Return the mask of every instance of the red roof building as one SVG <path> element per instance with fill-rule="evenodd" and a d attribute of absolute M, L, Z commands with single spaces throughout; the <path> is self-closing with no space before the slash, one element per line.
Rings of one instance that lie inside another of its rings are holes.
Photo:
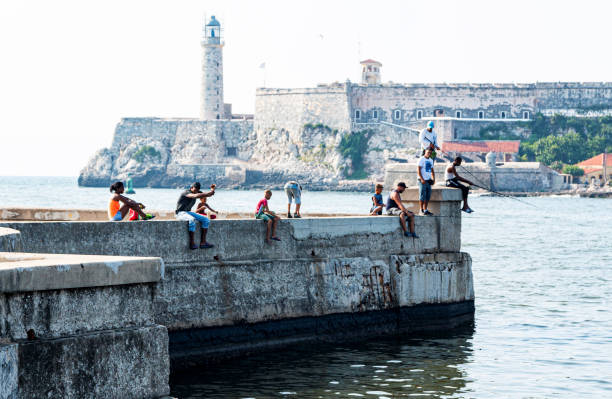
<path fill-rule="evenodd" d="M 606 154 L 602 153 L 598 155 L 586 160 L 579 163 L 576 165 L 584 170 L 584 175 L 583 180 L 588 182 L 594 180 L 598 180 L 600 181 L 605 180 L 612 181 L 612 154 Z M 604 154 L 605 156 L 606 169 L 604 173 Z"/>
<path fill-rule="evenodd" d="M 577 166 L 583 167 L 583 169 L 585 169 L 584 167 L 598 167 L 599 169 L 603 168 L 603 163 L 604 153 L 600 154 L 577 164 Z M 606 154 L 606 166 L 608 167 L 612 167 L 612 154 Z"/>

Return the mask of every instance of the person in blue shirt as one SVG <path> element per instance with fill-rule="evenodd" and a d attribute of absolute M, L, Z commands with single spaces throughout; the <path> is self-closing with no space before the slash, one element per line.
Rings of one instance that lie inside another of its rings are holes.
<path fill-rule="evenodd" d="M 383 186 L 382 184 L 377 184 L 375 187 L 375 193 L 372 197 L 372 204 L 373 204 L 370 210 L 370 216 L 382 215 L 382 211 L 384 207 L 382 194 Z"/>

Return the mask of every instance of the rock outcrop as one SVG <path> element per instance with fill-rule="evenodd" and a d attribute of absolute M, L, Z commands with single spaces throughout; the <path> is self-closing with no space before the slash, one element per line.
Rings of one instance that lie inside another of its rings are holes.
<path fill-rule="evenodd" d="M 118 124 L 111 148 L 100 150 L 92 157 L 79 176 L 79 184 L 85 186 L 106 186 L 114 180 L 124 180 L 130 175 L 136 186 L 161 187 L 180 187 L 198 179 L 206 184 L 213 181 L 226 187 L 277 187 L 292 179 L 298 180 L 311 189 L 345 189 L 349 187 L 371 187 L 367 182 L 360 186 L 346 181 L 347 177 L 360 178 L 369 182 L 383 180 L 385 163 L 400 160 L 412 161 L 416 153 L 417 142 L 415 134 L 405 130 L 381 125 L 353 131 L 340 130 L 321 124 L 305 124 L 299 128 L 261 128 L 254 130 L 252 121 L 171 120 L 147 118 L 126 118 Z"/>

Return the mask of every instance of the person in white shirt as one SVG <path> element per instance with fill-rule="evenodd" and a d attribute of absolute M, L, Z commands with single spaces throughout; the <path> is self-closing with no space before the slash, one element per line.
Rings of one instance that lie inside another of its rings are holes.
<path fill-rule="evenodd" d="M 427 148 L 432 149 L 432 160 L 435 159 L 435 154 L 436 156 L 435 150 L 440 150 L 440 147 L 438 146 L 437 137 L 436 133 L 433 130 L 435 122 L 431 121 L 427 123 L 427 128 L 422 130 L 419 135 L 419 140 L 421 147 L 422 151 L 422 155 L 424 155 Z"/>
<path fill-rule="evenodd" d="M 431 157 L 432 150 L 428 147 L 425 151 L 424 156 L 420 158 L 417 167 L 419 190 L 419 201 L 421 214 L 430 216 L 434 214 L 428 210 L 428 205 L 431 195 L 431 188 L 435 181 L 434 163 Z"/>
<path fill-rule="evenodd" d="M 469 188 L 459 182 L 464 182 L 470 185 L 475 185 L 472 182 L 460 176 L 459 175 L 456 170 L 456 167 L 461 165 L 462 161 L 462 158 L 458 156 L 455 160 L 446 167 L 445 172 L 446 187 L 452 187 L 461 189 L 463 198 L 463 207 L 461 210 L 467 213 L 472 213 L 473 211 L 468 205 L 468 198 Z"/>

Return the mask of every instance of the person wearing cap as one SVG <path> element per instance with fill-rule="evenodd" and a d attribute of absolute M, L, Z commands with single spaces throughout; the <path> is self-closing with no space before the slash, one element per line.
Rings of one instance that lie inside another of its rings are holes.
<path fill-rule="evenodd" d="M 195 244 L 195 235 L 196 221 L 200 222 L 201 228 L 201 239 L 199 248 L 211 248 L 214 246 L 206 241 L 207 231 L 211 220 L 207 217 L 191 211 L 198 198 L 207 197 L 212 197 L 215 193 L 214 186 L 211 186 L 211 191 L 204 193 L 200 191 L 201 186 L 199 182 L 194 182 L 189 189 L 182 192 L 177 202 L 175 213 L 178 220 L 188 221 L 189 241 L 190 249 L 195 249 L 199 247 Z"/>
<path fill-rule="evenodd" d="M 421 147 L 423 156 L 425 154 L 425 150 L 429 148 L 432 150 L 432 159 L 435 159 L 435 150 L 440 150 L 437 140 L 437 136 L 433 129 L 434 127 L 434 121 L 429 121 L 426 128 L 421 131 L 419 135 L 419 140 Z"/>
<path fill-rule="evenodd" d="M 394 190 L 391 191 L 387 199 L 386 210 L 387 215 L 392 215 L 399 216 L 401 227 L 405 236 L 408 237 L 419 238 L 415 233 L 414 220 L 414 214 L 402 205 L 400 194 L 404 192 L 406 188 L 406 184 L 403 182 L 399 182 Z M 406 218 L 409 222 L 409 232 L 406 224 Z"/>

